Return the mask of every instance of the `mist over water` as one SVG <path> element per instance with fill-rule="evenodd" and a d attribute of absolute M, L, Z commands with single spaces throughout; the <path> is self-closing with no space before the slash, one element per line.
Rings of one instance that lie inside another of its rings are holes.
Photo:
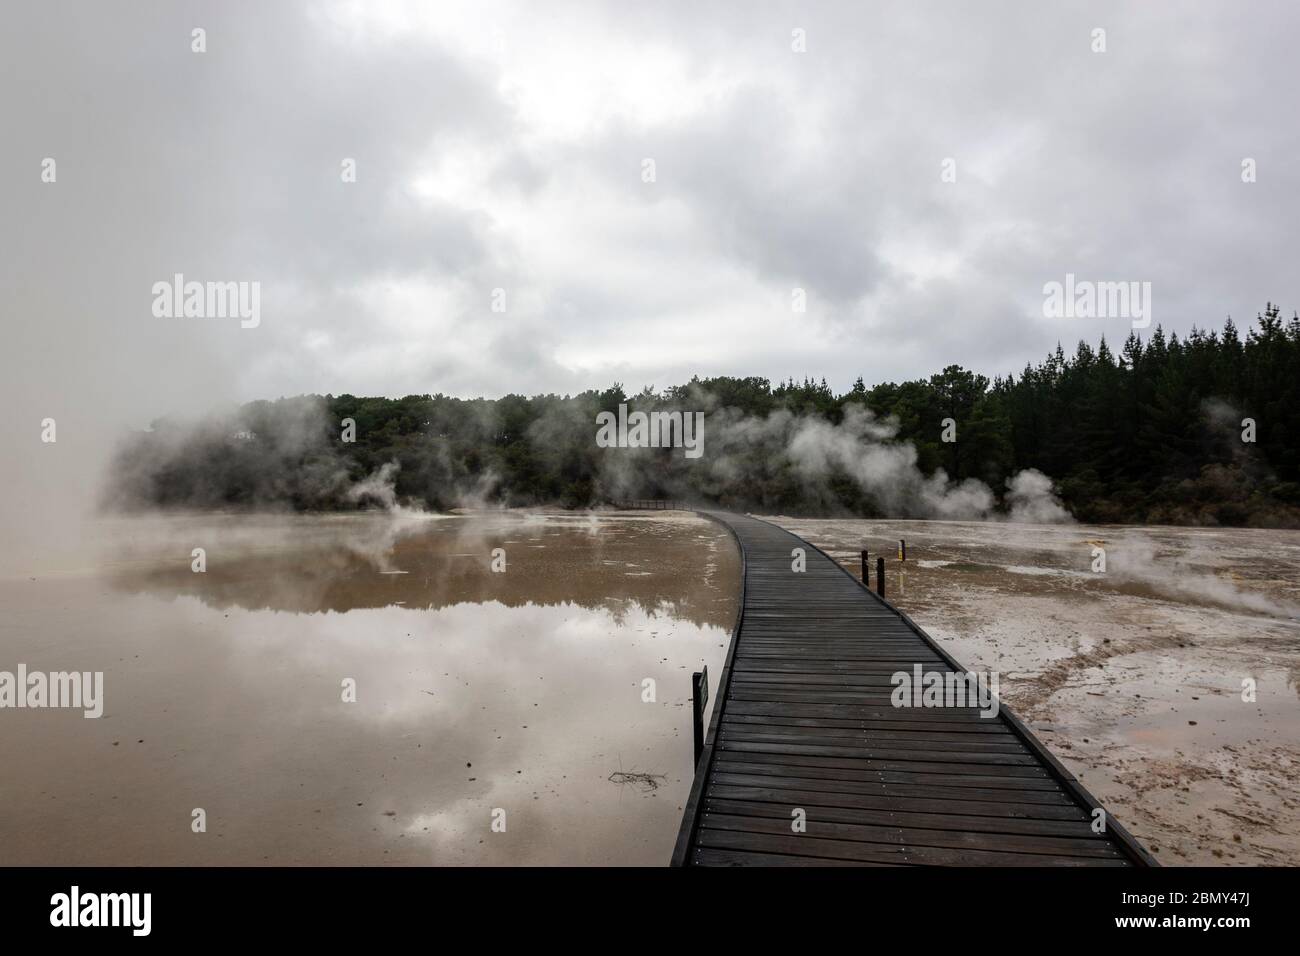
<path fill-rule="evenodd" d="M 736 489 L 766 476 L 797 475 L 803 506 L 824 513 L 842 513 L 845 509 L 835 493 L 835 480 L 849 480 L 883 513 L 900 517 L 980 520 L 1000 516 L 997 497 L 988 485 L 973 478 L 954 482 L 941 467 L 929 476 L 920 471 L 916 447 L 898 439 L 898 422 L 880 418 L 862 405 L 848 404 L 839 423 L 780 410 L 760 419 L 723 407 L 707 418 L 709 443 L 701 468 L 705 476 L 695 478 L 690 487 L 702 487 L 710 496 L 724 502 L 741 498 Z M 1070 517 L 1053 494 L 1050 479 L 1033 469 L 1015 474 L 1010 480 L 1007 501 L 1012 519 L 1051 522 L 1069 521 Z M 624 476 L 625 481 L 635 481 L 635 475 Z"/>
<path fill-rule="evenodd" d="M 1223 543 L 1189 530 L 1176 547 L 1163 543 L 1148 529 L 1117 529 L 1107 535 L 1107 572 L 1117 583 L 1148 588 L 1152 593 L 1171 600 L 1199 604 L 1207 604 L 1300 622 L 1300 590 L 1293 586 L 1269 591 L 1246 587 L 1240 580 L 1231 555 L 1225 555 Z M 1270 537 L 1269 532 L 1261 531 L 1254 534 L 1257 544 Z M 1289 543 L 1293 536 L 1285 535 L 1281 539 Z"/>
<path fill-rule="evenodd" d="M 1003 502 L 988 485 L 975 479 L 952 480 L 941 467 L 928 475 L 919 468 L 917 448 L 899 438 L 897 422 L 850 402 L 838 422 L 781 408 L 764 416 L 741 413 L 705 390 L 695 389 L 678 405 L 704 407 L 700 458 L 687 457 L 680 448 L 597 447 L 593 395 L 557 401 L 528 427 L 523 443 L 537 468 L 557 471 L 589 488 L 585 505 L 626 498 L 656 496 L 735 508 L 759 507 L 783 500 L 812 513 L 844 513 L 846 485 L 872 510 L 893 516 L 977 520 L 1002 517 L 1047 523 L 1070 520 L 1047 476 L 1030 469 L 1011 475 Z M 106 472 L 102 500 L 109 509 L 225 507 L 318 510 L 382 507 L 433 508 L 551 504 L 534 468 L 515 481 L 485 465 L 512 427 L 504 401 L 477 404 L 475 418 L 452 439 L 431 427 L 414 432 L 387 461 L 356 454 L 341 437 L 347 418 L 337 419 L 323 397 L 305 396 L 271 403 L 261 402 L 194 421 L 161 420 L 154 429 L 125 437 Z"/>

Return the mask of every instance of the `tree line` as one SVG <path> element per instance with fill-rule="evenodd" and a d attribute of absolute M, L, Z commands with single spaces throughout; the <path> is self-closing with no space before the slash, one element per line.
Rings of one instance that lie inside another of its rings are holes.
<path fill-rule="evenodd" d="M 627 395 L 621 385 L 569 395 L 464 399 L 434 393 L 397 398 L 317 395 L 252 402 L 198 424 L 162 419 L 125 440 L 114 457 L 106 501 L 124 507 L 348 509 L 401 502 L 440 510 L 466 504 L 597 506 L 615 495 L 675 498 L 797 513 L 828 511 L 878 517 L 886 512 L 877 494 L 848 474 L 834 476 L 814 494 L 797 470 L 747 467 L 690 469 L 679 451 L 657 450 L 613 474 L 608 450 L 595 447 L 595 414 L 619 408 L 704 410 L 732 426 L 786 416 L 840 426 L 856 403 L 889 427 L 881 443 L 913 446 L 920 473 L 981 481 L 1000 496 L 1015 473 L 1031 467 L 1051 477 L 1061 501 L 1080 521 L 1300 527 L 1300 319 L 1270 304 L 1243 338 L 1230 318 L 1220 330 L 1167 335 L 1159 327 L 1145 340 L 1132 331 L 1117 352 L 1105 340 L 1055 352 L 1018 373 L 990 379 L 954 364 L 924 379 L 867 386 L 861 377 L 842 395 L 820 380 L 772 382 L 762 377 L 695 378 L 683 385 Z M 342 439 L 350 419 L 354 441 Z"/>

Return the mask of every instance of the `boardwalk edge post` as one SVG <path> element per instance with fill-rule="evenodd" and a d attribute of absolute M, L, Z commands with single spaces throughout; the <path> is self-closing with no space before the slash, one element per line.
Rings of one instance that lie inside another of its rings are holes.
<path fill-rule="evenodd" d="M 698 764 L 704 748 L 704 737 L 703 714 L 708 701 L 708 675 L 707 666 L 700 672 L 693 672 L 692 677 L 692 712 L 694 755 L 694 763 Z"/>

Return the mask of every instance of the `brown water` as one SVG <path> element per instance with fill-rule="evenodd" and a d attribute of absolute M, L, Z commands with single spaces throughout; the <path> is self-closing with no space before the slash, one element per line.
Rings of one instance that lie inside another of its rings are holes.
<path fill-rule="evenodd" d="M 887 556 L 887 595 L 946 647 L 967 668 L 999 671 L 1001 696 L 1110 810 L 1166 864 L 1300 864 L 1300 532 L 1241 529 L 1196 529 L 774 518 L 777 523 L 809 539 L 858 574 L 862 547 L 870 551 L 873 583 L 876 555 Z M 1105 549 L 1106 571 L 1093 572 L 1093 547 Z M 1255 700 L 1242 700 L 1245 680 L 1254 681 Z M 907 541 L 907 561 L 898 561 L 899 538 Z"/>
<path fill-rule="evenodd" d="M 0 864 L 666 864 L 691 778 L 690 673 L 707 664 L 716 684 L 736 608 L 740 566 L 730 537 L 716 525 L 689 515 L 506 514 L 479 516 L 209 516 L 116 520 L 95 529 L 96 546 L 83 561 L 33 576 L 0 580 L 0 669 L 104 671 L 104 715 L 92 720 L 73 710 L 4 709 L 0 716 Z M 206 549 L 207 572 L 190 570 L 195 547 Z M 193 809 L 206 812 L 206 832 L 192 832 Z M 505 551 L 505 573 L 491 570 L 495 548 Z M 655 681 L 655 701 L 643 701 L 646 678 Z M 343 701 L 346 679 L 355 681 L 355 702 Z"/>

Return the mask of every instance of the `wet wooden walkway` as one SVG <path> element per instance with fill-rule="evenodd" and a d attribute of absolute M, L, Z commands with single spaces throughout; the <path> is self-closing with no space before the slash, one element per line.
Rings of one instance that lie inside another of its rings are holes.
<path fill-rule="evenodd" d="M 714 694 L 716 702 L 672 859 L 673 865 L 1011 865 L 1104 866 L 1155 865 L 1153 858 L 1108 815 L 1103 834 L 1091 826 L 1098 803 L 1004 706 L 994 717 L 981 717 L 978 708 L 895 708 L 890 703 L 891 675 L 920 663 L 926 672 L 965 670 L 906 616 L 881 599 L 812 544 L 769 523 L 740 515 L 707 513 L 733 531 L 744 557 L 742 608 Z M 806 572 L 792 572 L 794 548 L 806 551 Z M 795 832 L 797 810 L 806 814 L 804 832 Z"/>

